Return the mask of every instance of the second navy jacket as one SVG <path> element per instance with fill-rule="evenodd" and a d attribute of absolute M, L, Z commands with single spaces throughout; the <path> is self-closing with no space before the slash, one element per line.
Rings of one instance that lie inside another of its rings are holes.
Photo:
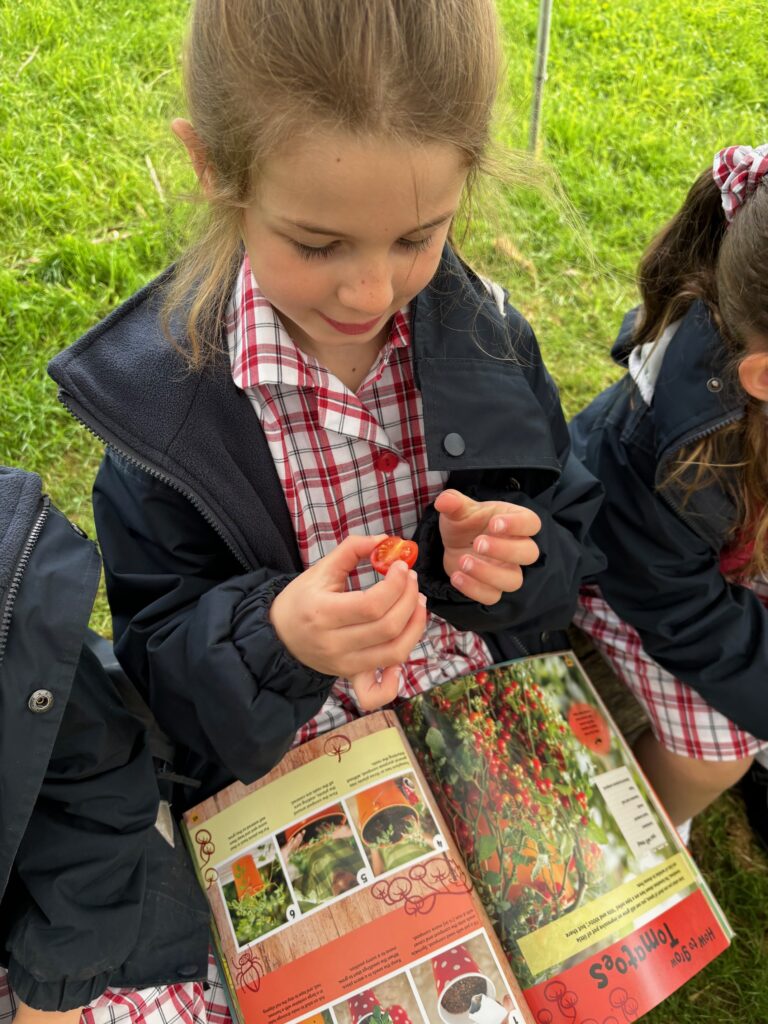
<path fill-rule="evenodd" d="M 147 698 L 163 729 L 185 749 L 177 768 L 204 781 L 195 799 L 236 777 L 247 782 L 267 772 L 286 752 L 298 728 L 320 709 L 334 681 L 295 661 L 278 641 L 268 619 L 272 599 L 302 568 L 284 496 L 261 426 L 246 394 L 234 385 L 223 336 L 219 358 L 197 372 L 190 371 L 160 330 L 159 311 L 164 279 L 160 277 L 53 361 L 50 368 L 65 406 L 108 445 L 95 487 L 94 503 L 119 660 Z M 414 536 L 421 553 L 416 567 L 429 609 L 460 629 L 482 633 L 498 657 L 513 657 L 543 649 L 549 631 L 568 626 L 581 579 L 603 566 L 602 556 L 589 545 L 586 534 L 600 502 L 601 488 L 573 455 L 556 388 L 545 368 L 532 329 L 514 309 L 494 303 L 483 283 L 447 247 L 437 275 L 412 304 L 412 340 L 415 375 L 422 394 L 429 469 L 449 472 L 448 484 L 478 499 L 501 499 L 531 507 L 542 519 L 537 564 L 526 568 L 523 587 L 492 606 L 481 606 L 457 593 L 444 573 L 437 512 L 427 507 Z"/>
<path fill-rule="evenodd" d="M 49 502 L 36 475 L 0 466 L 0 963 L 7 968 L 15 995 L 36 1010 L 61 1011 L 82 1006 L 101 995 L 108 986 L 139 988 L 206 977 L 209 912 L 179 837 L 173 850 L 155 827 L 159 793 L 142 723 L 124 709 L 116 685 L 83 640 L 99 578 L 100 563 L 96 547 Z"/>
<path fill-rule="evenodd" d="M 606 497 L 593 528 L 593 537 L 608 557 L 608 568 L 596 578 L 607 601 L 620 616 L 639 632 L 645 651 L 665 669 L 693 688 L 713 707 L 745 731 L 768 740 L 768 611 L 753 591 L 726 578 L 720 570 L 720 554 L 732 539 L 737 513 L 726 487 L 713 483 L 696 491 L 687 502 L 680 486 L 670 484 L 668 477 L 682 448 L 745 416 L 745 395 L 729 375 L 724 343 L 704 303 L 695 301 L 684 316 L 668 344 L 647 402 L 629 374 L 596 398 L 571 424 L 574 451 L 605 485 Z M 628 313 L 613 350 L 614 357 L 625 366 L 631 350 L 635 313 Z"/>

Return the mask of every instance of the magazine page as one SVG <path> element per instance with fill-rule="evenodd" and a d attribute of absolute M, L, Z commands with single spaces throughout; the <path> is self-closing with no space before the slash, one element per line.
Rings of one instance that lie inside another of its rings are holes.
<path fill-rule="evenodd" d="M 251 786 L 235 784 L 184 814 L 185 835 L 212 909 L 219 957 L 230 991 L 234 1016 L 247 1024 L 533 1024 L 533 1020 L 496 937 L 394 714 L 380 711 L 292 750 L 272 772 Z"/>
<path fill-rule="evenodd" d="M 570 652 L 507 663 L 456 680 L 410 700 L 398 712 L 427 779 L 538 1024 L 615 1024 L 636 1019 L 670 994 L 729 945 L 731 934 L 722 914 L 583 671 Z"/>

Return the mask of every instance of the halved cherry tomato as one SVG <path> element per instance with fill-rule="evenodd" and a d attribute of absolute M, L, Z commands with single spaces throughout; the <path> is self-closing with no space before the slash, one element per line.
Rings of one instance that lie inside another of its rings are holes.
<path fill-rule="evenodd" d="M 404 561 L 409 569 L 415 564 L 418 554 L 418 548 L 415 542 L 395 536 L 389 536 L 379 543 L 370 556 L 371 563 L 375 571 L 384 576 L 395 561 Z"/>

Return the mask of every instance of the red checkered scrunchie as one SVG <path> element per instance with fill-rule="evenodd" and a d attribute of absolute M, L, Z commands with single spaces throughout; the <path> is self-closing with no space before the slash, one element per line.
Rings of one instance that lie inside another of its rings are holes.
<path fill-rule="evenodd" d="M 733 146 L 722 149 L 715 155 L 713 163 L 713 177 L 720 189 L 723 207 L 727 222 L 731 222 L 737 210 L 756 189 L 761 179 L 768 171 L 768 143 L 754 148 L 747 146 Z"/>

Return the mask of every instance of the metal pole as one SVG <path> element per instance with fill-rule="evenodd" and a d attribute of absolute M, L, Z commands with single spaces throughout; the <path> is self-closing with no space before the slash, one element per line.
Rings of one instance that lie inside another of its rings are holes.
<path fill-rule="evenodd" d="M 539 133 L 541 109 L 543 97 L 544 85 L 547 78 L 547 66 L 549 46 L 552 0 L 540 0 L 539 17 L 537 32 L 537 46 L 534 76 L 534 90 L 528 146 L 530 152 L 535 152 L 539 144 Z"/>

